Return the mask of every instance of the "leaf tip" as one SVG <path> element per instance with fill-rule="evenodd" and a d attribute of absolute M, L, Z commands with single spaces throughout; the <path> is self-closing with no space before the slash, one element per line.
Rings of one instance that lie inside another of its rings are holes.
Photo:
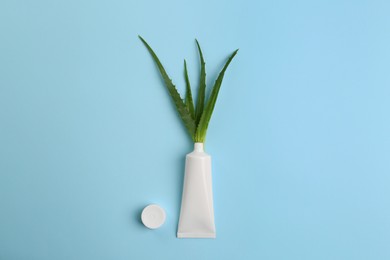
<path fill-rule="evenodd" d="M 148 45 L 144 38 L 139 35 L 138 36 L 139 38 L 147 47 Z"/>
<path fill-rule="evenodd" d="M 195 39 L 197 47 L 200 53 L 202 53 L 200 45 L 197 39 Z"/>

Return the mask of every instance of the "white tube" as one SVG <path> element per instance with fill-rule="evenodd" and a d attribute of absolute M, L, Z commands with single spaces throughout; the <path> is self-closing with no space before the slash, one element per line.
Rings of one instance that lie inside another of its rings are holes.
<path fill-rule="evenodd" d="M 211 165 L 211 156 L 204 152 L 203 147 L 203 143 L 195 143 L 194 147 L 194 151 L 186 155 L 186 160 L 184 181 L 181 208 L 177 236 L 179 238 L 215 238 L 216 234 L 215 227 L 212 188 Z"/>

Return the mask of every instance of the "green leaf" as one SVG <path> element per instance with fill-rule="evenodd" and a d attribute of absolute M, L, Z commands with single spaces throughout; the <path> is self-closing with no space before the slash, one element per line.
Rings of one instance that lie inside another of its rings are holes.
<path fill-rule="evenodd" d="M 184 73 L 186 85 L 186 90 L 185 103 L 187 107 L 187 108 L 191 115 L 194 120 L 195 118 L 195 114 L 193 100 L 190 83 L 188 73 L 187 67 L 186 60 L 184 60 Z"/>
<path fill-rule="evenodd" d="M 198 91 L 196 108 L 195 113 L 195 123 L 197 127 L 199 123 L 203 112 L 205 100 L 206 79 L 205 64 L 202 51 L 199 44 L 197 40 L 196 41 L 196 42 L 199 53 L 201 65 L 200 76 L 199 86 Z"/>
<path fill-rule="evenodd" d="M 234 51 L 225 64 L 216 81 L 214 85 L 209 99 L 201 117 L 195 136 L 195 142 L 204 142 L 205 140 L 207 130 L 209 122 L 211 118 L 215 105 L 225 72 L 230 63 L 231 62 L 238 51 L 238 49 Z"/>
<path fill-rule="evenodd" d="M 195 136 L 196 126 L 194 121 L 186 106 L 180 96 L 175 86 L 172 81 L 167 74 L 163 66 L 155 53 L 146 41 L 140 36 L 139 37 L 151 55 L 158 68 L 161 75 L 164 81 L 166 87 L 172 99 L 181 118 L 188 132 L 193 140 Z"/>

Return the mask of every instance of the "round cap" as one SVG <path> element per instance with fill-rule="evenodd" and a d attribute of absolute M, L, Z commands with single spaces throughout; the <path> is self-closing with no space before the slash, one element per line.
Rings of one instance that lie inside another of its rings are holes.
<path fill-rule="evenodd" d="M 166 216 L 164 209 L 160 207 L 161 206 L 155 204 L 151 204 L 144 208 L 141 215 L 141 219 L 144 225 L 149 228 L 152 229 L 156 229 L 158 228 L 165 222 Z"/>

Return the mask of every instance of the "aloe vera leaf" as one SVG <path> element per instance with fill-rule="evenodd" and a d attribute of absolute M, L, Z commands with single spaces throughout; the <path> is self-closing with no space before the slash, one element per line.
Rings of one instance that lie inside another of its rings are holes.
<path fill-rule="evenodd" d="M 206 79 L 205 62 L 204 60 L 202 51 L 200 46 L 197 40 L 196 41 L 196 42 L 200 58 L 201 65 L 200 76 L 199 86 L 198 91 L 196 107 L 195 112 L 195 123 L 197 127 L 199 123 L 202 115 L 203 114 L 205 99 Z"/>
<path fill-rule="evenodd" d="M 185 103 L 187 107 L 187 108 L 191 115 L 194 120 L 195 118 L 195 111 L 194 107 L 193 100 L 190 83 L 188 73 L 187 67 L 186 60 L 184 60 L 184 73 L 186 85 L 186 90 Z"/>
<path fill-rule="evenodd" d="M 196 127 L 195 123 L 181 97 L 172 81 L 167 74 L 163 66 L 155 53 L 146 41 L 140 36 L 139 37 L 151 55 L 158 68 L 161 75 L 164 81 L 166 87 L 172 99 L 181 118 L 188 132 L 193 140 L 195 135 Z"/>
<path fill-rule="evenodd" d="M 204 142 L 209 122 L 211 118 L 216 102 L 221 85 L 223 80 L 224 74 L 230 63 L 238 52 L 237 48 L 228 59 L 213 86 L 211 94 L 206 106 L 201 117 L 195 136 L 195 141 L 198 142 Z"/>

